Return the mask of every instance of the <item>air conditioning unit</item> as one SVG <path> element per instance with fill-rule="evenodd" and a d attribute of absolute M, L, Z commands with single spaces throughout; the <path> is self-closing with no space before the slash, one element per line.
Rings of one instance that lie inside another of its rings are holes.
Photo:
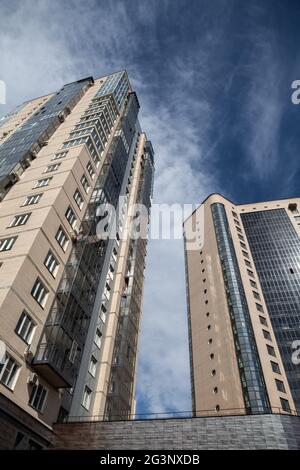
<path fill-rule="evenodd" d="M 62 123 L 65 121 L 65 117 L 63 113 L 60 113 L 58 116 L 58 118 L 61 124 Z"/>
<path fill-rule="evenodd" d="M 28 345 L 25 350 L 24 353 L 24 355 L 25 359 L 29 360 L 33 357 L 33 353 L 31 349 L 30 350 L 30 345 Z"/>
<path fill-rule="evenodd" d="M 32 151 L 29 151 L 30 156 L 31 160 L 32 160 L 36 159 L 37 155 L 36 152 Z"/>
<path fill-rule="evenodd" d="M 30 157 L 26 158 L 21 162 L 25 168 L 28 168 L 30 166 L 31 162 L 30 158 L 28 158 Z"/>
<path fill-rule="evenodd" d="M 36 373 L 32 373 L 28 376 L 27 383 L 33 385 L 37 385 L 38 383 L 38 375 Z"/>
<path fill-rule="evenodd" d="M 11 179 L 12 183 L 14 183 L 18 181 L 19 181 L 19 176 L 16 172 L 12 172 L 11 175 Z"/>

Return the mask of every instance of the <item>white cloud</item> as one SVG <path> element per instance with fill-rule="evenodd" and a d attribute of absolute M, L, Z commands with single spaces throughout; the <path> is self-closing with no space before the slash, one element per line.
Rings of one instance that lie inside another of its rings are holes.
<path fill-rule="evenodd" d="M 162 412 L 166 410 L 186 411 L 191 409 L 188 341 L 183 240 L 155 240 L 149 242 L 145 276 L 145 293 L 143 313 L 140 357 L 139 362 L 140 366 L 137 379 L 139 412 L 147 403 L 147 411 Z M 201 169 L 202 153 L 205 148 L 198 143 L 201 137 L 188 111 L 173 114 L 167 103 L 163 103 L 159 108 L 151 110 L 143 120 L 143 126 L 153 141 L 156 159 L 156 173 L 154 189 L 154 203 L 198 203 L 211 191 L 213 178 L 205 170 Z M 192 112 L 193 104 L 188 96 L 183 93 L 176 92 L 177 98 L 170 94 L 170 102 L 187 100 Z M 205 118 L 210 119 L 209 111 Z"/>
<path fill-rule="evenodd" d="M 249 84 L 244 97 L 240 104 L 240 139 L 251 168 L 258 178 L 264 179 L 269 177 L 276 168 L 280 157 L 279 146 L 281 134 L 280 130 L 285 109 L 287 104 L 282 83 L 283 72 L 282 61 L 279 52 L 278 38 L 274 35 L 274 31 L 265 24 L 266 12 L 262 6 L 255 5 L 247 11 L 249 26 L 244 38 L 247 46 L 245 50 L 244 64 L 240 66 L 239 71 Z"/>

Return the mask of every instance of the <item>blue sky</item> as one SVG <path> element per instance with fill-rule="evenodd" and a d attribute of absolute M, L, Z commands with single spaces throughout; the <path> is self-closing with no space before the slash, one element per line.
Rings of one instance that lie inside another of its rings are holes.
<path fill-rule="evenodd" d="M 56 90 L 64 83 L 89 75 L 98 76 L 126 68 L 139 97 L 141 106 L 140 119 L 142 126 L 152 141 L 156 155 L 155 202 L 178 203 L 198 203 L 211 192 L 218 191 L 237 202 L 243 202 L 299 195 L 300 106 L 291 104 L 291 82 L 300 78 L 300 2 L 291 0 L 189 0 L 57 1 L 5 1 L 1 1 L 0 31 L 0 79 L 7 83 L 7 105 L 0 105 L 0 116 L 27 99 Z M 191 409 L 186 319 L 185 287 L 182 240 L 149 242 L 137 389 L 138 412 Z"/>

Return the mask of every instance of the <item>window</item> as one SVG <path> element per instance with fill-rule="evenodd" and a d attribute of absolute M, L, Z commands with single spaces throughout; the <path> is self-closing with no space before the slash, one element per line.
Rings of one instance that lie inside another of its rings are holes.
<path fill-rule="evenodd" d="M 35 188 L 38 188 L 48 186 L 50 182 L 52 179 L 52 177 L 48 177 L 50 178 L 46 178 L 38 180 L 35 186 Z"/>
<path fill-rule="evenodd" d="M 52 164 L 48 166 L 47 167 L 45 171 L 43 172 L 45 173 L 52 172 L 58 170 L 59 166 L 60 168 L 61 163 L 56 163 L 58 164 Z"/>
<path fill-rule="evenodd" d="M 236 212 L 232 211 L 232 213 L 233 217 L 238 219 L 238 214 Z"/>
<path fill-rule="evenodd" d="M 89 161 L 87 165 L 87 170 L 89 174 L 92 179 L 94 178 L 95 172 L 91 163 Z"/>
<path fill-rule="evenodd" d="M 88 193 L 88 192 L 90 188 L 87 178 L 84 174 L 81 178 L 81 180 L 80 180 L 83 187 L 86 193 Z"/>
<path fill-rule="evenodd" d="M 39 278 L 38 277 L 32 289 L 31 294 L 33 297 L 42 308 L 45 306 L 47 298 L 49 292 Z"/>
<path fill-rule="evenodd" d="M 102 336 L 102 334 L 98 328 L 96 331 L 95 339 L 94 337 L 94 342 L 99 349 L 101 348 Z"/>
<path fill-rule="evenodd" d="M 238 235 L 238 236 L 240 240 L 244 241 L 245 240 L 243 236 L 243 234 L 242 236 L 239 232 Z"/>
<path fill-rule="evenodd" d="M 25 202 L 24 201 L 23 206 L 31 205 L 36 204 L 38 203 L 42 195 L 42 193 L 38 194 L 32 195 L 26 197 Z"/>
<path fill-rule="evenodd" d="M 208 325 L 207 328 L 207 330 L 210 330 L 211 329 L 211 325 Z"/>
<path fill-rule="evenodd" d="M 58 243 L 64 251 L 66 250 L 67 246 L 69 240 L 62 227 L 60 226 L 56 235 L 56 237 L 55 237 Z"/>
<path fill-rule="evenodd" d="M 21 338 L 28 344 L 30 344 L 32 340 L 33 335 L 36 324 L 34 323 L 32 319 L 26 311 L 23 311 L 20 317 L 15 330 L 17 335 Z"/>
<path fill-rule="evenodd" d="M 106 282 L 105 288 L 103 294 L 105 295 L 103 296 L 107 298 L 108 301 L 110 298 L 110 294 L 111 288 L 109 284 L 107 283 Z M 103 305 L 102 306 L 103 308 Z M 106 309 L 105 310 L 106 312 Z"/>
<path fill-rule="evenodd" d="M 283 382 L 281 380 L 275 379 L 277 390 L 281 392 L 286 393 L 285 387 Z"/>
<path fill-rule="evenodd" d="M 251 270 L 247 269 L 247 272 L 250 277 L 254 277 L 254 274 Z"/>
<path fill-rule="evenodd" d="M 215 410 L 217 412 L 221 411 L 220 410 L 220 406 L 218 405 L 216 405 Z"/>
<path fill-rule="evenodd" d="M 30 395 L 29 404 L 29 405 L 35 409 L 40 412 L 43 412 L 47 394 L 47 389 L 40 384 L 34 384 Z"/>
<path fill-rule="evenodd" d="M 77 189 L 75 192 L 73 197 L 78 207 L 81 209 L 84 201 L 83 200 L 82 196 L 79 190 Z"/>
<path fill-rule="evenodd" d="M 241 247 L 245 249 L 247 248 L 246 244 L 242 242 L 240 242 Z"/>
<path fill-rule="evenodd" d="M 64 151 L 56 153 L 53 159 L 51 160 L 55 160 L 59 159 L 64 158 L 67 156 L 68 152 L 69 151 Z"/>
<path fill-rule="evenodd" d="M 113 248 L 113 250 L 112 257 L 115 262 L 117 258 L 117 252 L 116 248 Z"/>
<path fill-rule="evenodd" d="M 254 291 L 252 291 L 253 293 L 254 298 L 258 300 L 261 300 L 261 298 L 258 292 Z"/>
<path fill-rule="evenodd" d="M 71 227 L 74 228 L 76 224 L 77 219 L 71 207 L 69 206 L 67 210 L 65 215 Z"/>
<path fill-rule="evenodd" d="M 278 363 L 277 363 L 273 361 L 271 361 L 271 365 L 273 372 L 274 372 L 281 375 L 280 369 Z"/>
<path fill-rule="evenodd" d="M 104 304 L 102 304 L 101 307 L 100 313 L 100 317 L 103 323 L 105 323 L 106 322 L 107 310 Z"/>
<path fill-rule="evenodd" d="M 91 356 L 91 358 L 89 366 L 89 373 L 94 377 L 96 376 L 97 362 L 96 358 L 93 356 Z"/>
<path fill-rule="evenodd" d="M 18 226 L 25 225 L 29 218 L 31 214 L 32 213 L 25 213 L 27 214 L 22 214 L 15 216 L 9 226 L 10 227 L 14 227 Z"/>
<path fill-rule="evenodd" d="M 218 392 L 218 387 L 214 387 L 213 392 L 215 394 L 219 393 Z"/>
<path fill-rule="evenodd" d="M 15 359 L 11 356 L 7 354 L 4 364 L 3 363 L 2 368 L 0 371 L 0 379 L 1 383 L 2 383 L 10 389 L 13 390 L 14 387 L 17 379 L 18 373 L 20 366 Z"/>
<path fill-rule="evenodd" d="M 57 420 L 58 423 L 63 423 L 67 422 L 67 417 L 68 419 L 69 414 L 68 410 L 61 406 L 59 410 L 59 412 Z"/>
<path fill-rule="evenodd" d="M 242 253 L 244 257 L 249 258 L 249 255 L 247 251 L 243 250 L 242 249 Z"/>
<path fill-rule="evenodd" d="M 276 357 L 275 351 L 273 347 L 267 344 L 267 346 L 266 344 L 269 355 Z"/>
<path fill-rule="evenodd" d="M 13 246 L 17 237 L 8 237 L 10 238 L 1 239 L 0 242 L 0 252 L 5 251 L 9 251 Z"/>
<path fill-rule="evenodd" d="M 265 330 L 263 330 L 263 334 L 264 338 L 270 341 L 271 341 L 271 335 L 269 331 Z"/>
<path fill-rule="evenodd" d="M 212 353 L 211 352 L 210 357 L 211 360 L 214 359 L 214 353 Z"/>
<path fill-rule="evenodd" d="M 108 277 L 112 280 L 113 280 L 115 271 L 114 267 L 111 263 L 109 266 L 108 275 Z"/>
<path fill-rule="evenodd" d="M 55 276 L 57 273 L 59 265 L 59 263 L 53 254 L 51 250 L 50 249 L 44 261 L 44 264 L 45 266 L 51 274 L 55 277 Z"/>
<path fill-rule="evenodd" d="M 288 400 L 284 399 L 280 397 L 281 406 L 283 410 L 284 411 L 289 412 L 291 411 L 290 408 Z"/>
<path fill-rule="evenodd" d="M 76 358 L 78 347 L 78 343 L 74 340 L 73 340 L 69 355 L 69 359 L 72 364 L 74 363 Z"/>
<path fill-rule="evenodd" d="M 263 317 L 261 316 L 259 316 L 260 322 L 262 325 L 267 326 L 268 326 L 267 320 Z"/>
<path fill-rule="evenodd" d="M 83 397 L 82 404 L 85 409 L 89 410 L 91 400 L 91 396 L 92 392 L 90 388 L 86 386 L 85 387 Z"/>
<path fill-rule="evenodd" d="M 251 268 L 252 266 L 249 260 L 245 259 L 244 262 L 245 260 L 245 264 L 246 266 Z"/>
<path fill-rule="evenodd" d="M 99 166 L 100 162 L 100 160 L 97 155 L 93 156 L 92 157 L 92 158 L 97 168 Z"/>
<path fill-rule="evenodd" d="M 214 368 L 211 372 L 211 375 L 214 376 L 216 375 L 216 371 Z"/>
<path fill-rule="evenodd" d="M 255 303 L 257 304 L 255 304 L 258 311 L 260 312 L 264 312 L 263 308 L 261 304 Z"/>
<path fill-rule="evenodd" d="M 236 229 L 238 233 L 242 233 L 242 231 L 240 227 L 236 226 Z"/>
<path fill-rule="evenodd" d="M 257 283 L 254 281 L 250 279 L 250 283 L 251 287 L 256 288 L 258 288 Z"/>
<path fill-rule="evenodd" d="M 43 450 L 43 447 L 39 444 L 31 439 L 29 439 L 28 442 L 28 446 L 26 450 Z"/>

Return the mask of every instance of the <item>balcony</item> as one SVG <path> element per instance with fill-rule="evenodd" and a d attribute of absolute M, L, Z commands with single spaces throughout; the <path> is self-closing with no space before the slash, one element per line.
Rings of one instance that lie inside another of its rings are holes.
<path fill-rule="evenodd" d="M 68 356 L 58 349 L 56 345 L 52 343 L 41 343 L 33 360 L 31 366 L 51 385 L 55 388 L 71 388 L 74 384 L 76 366 L 69 361 Z"/>

